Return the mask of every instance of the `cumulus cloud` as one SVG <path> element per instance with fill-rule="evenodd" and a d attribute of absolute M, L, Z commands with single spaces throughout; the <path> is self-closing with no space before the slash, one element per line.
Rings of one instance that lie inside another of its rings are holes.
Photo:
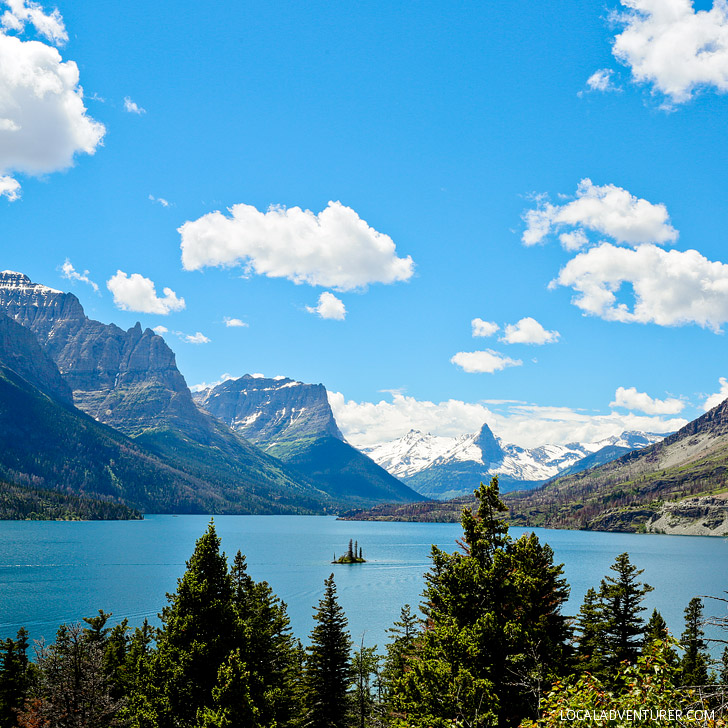
<path fill-rule="evenodd" d="M 200 383 L 190 386 L 189 389 L 193 392 L 197 392 L 213 388 L 226 381 L 237 378 L 229 373 L 222 374 L 218 380 L 209 383 L 205 382 Z"/>
<path fill-rule="evenodd" d="M 629 67 L 635 82 L 651 84 L 654 90 L 663 94 L 674 104 L 687 102 L 698 88 L 713 88 L 720 92 L 728 91 L 728 3 L 724 0 L 714 0 L 711 10 L 696 11 L 691 0 L 621 0 L 626 11 L 616 16 L 624 25 L 624 30 L 614 38 L 613 55 Z"/>
<path fill-rule="evenodd" d="M 575 257 L 566 264 L 550 287 L 559 285 L 573 288 L 577 293 L 572 302 L 586 313 L 608 320 L 626 322 L 653 323 L 663 326 L 695 324 L 718 332 L 722 324 L 728 320 L 728 265 L 718 261 L 710 261 L 696 250 L 680 251 L 666 251 L 653 245 L 643 245 L 633 250 L 604 243 Z M 631 284 L 634 296 L 632 309 L 626 302 L 618 302 L 617 294 L 624 283 Z"/>
<path fill-rule="evenodd" d="M 471 373 L 493 373 L 504 369 L 508 367 L 521 366 L 522 360 L 515 360 L 491 349 L 471 352 L 458 352 L 452 357 L 450 361 L 461 368 L 466 372 Z"/>
<path fill-rule="evenodd" d="M 664 433 L 675 431 L 687 423 L 686 419 L 636 415 L 632 413 L 589 414 L 564 407 L 546 407 L 515 402 L 492 403 L 490 407 L 483 402 L 471 403 L 452 399 L 436 403 L 393 392 L 391 401 L 361 402 L 346 399 L 342 393 L 329 392 L 329 400 L 337 422 L 346 438 L 357 447 L 371 446 L 401 437 L 412 429 L 437 435 L 450 437 L 477 432 L 486 422 L 496 435 L 505 441 L 527 447 L 534 447 L 546 444 L 566 444 L 570 442 L 593 442 L 630 430 Z"/>
<path fill-rule="evenodd" d="M 593 91 L 605 92 L 618 90 L 612 81 L 613 71 L 610 69 L 599 69 L 588 78 L 586 84 L 589 89 Z"/>
<path fill-rule="evenodd" d="M 65 169 L 73 165 L 75 154 L 94 154 L 105 133 L 104 126 L 87 115 L 79 80 L 78 66 L 72 61 L 63 61 L 57 49 L 40 41 L 23 41 L 0 30 L 0 195 L 12 200 L 19 198 L 20 185 L 13 175 L 18 173 L 40 175 Z M 21 10 L 26 10 L 32 23 L 46 29 L 45 35 L 53 35 L 53 15 L 49 16 L 49 24 L 44 25 L 37 15 L 38 5 L 15 2 L 3 18 L 4 27 L 14 30 L 18 29 L 8 18 L 18 18 Z"/>
<path fill-rule="evenodd" d="M 634 245 L 649 243 L 665 244 L 677 240 L 678 232 L 670 223 L 668 212 L 663 203 L 654 204 L 644 199 L 638 198 L 625 189 L 612 184 L 600 186 L 594 184 L 587 177 L 578 184 L 575 199 L 560 205 L 554 205 L 542 199 L 536 208 L 526 211 L 523 216 L 526 226 L 521 241 L 528 246 L 542 243 L 552 233 L 561 232 L 560 241 L 567 250 L 574 250 L 588 243 L 586 230 L 610 237 L 618 242 Z"/>
<path fill-rule="evenodd" d="M 499 325 L 494 322 L 490 322 L 479 318 L 476 318 L 471 321 L 472 331 L 472 337 L 489 337 L 495 334 L 500 329 Z"/>
<path fill-rule="evenodd" d="M 320 294 L 317 305 L 313 307 L 306 305 L 306 309 L 309 313 L 313 313 L 324 319 L 344 320 L 346 316 L 346 309 L 344 303 L 334 295 L 329 292 L 324 292 Z"/>
<path fill-rule="evenodd" d="M 145 109 L 141 107 L 128 96 L 124 98 L 124 109 L 126 112 L 141 115 L 146 113 Z"/>
<path fill-rule="evenodd" d="M 560 337 L 560 333 L 554 330 L 550 331 L 546 330 L 538 321 L 531 317 L 524 317 L 515 324 L 509 324 L 505 326 L 504 335 L 500 340 L 508 344 L 531 344 L 542 345 L 548 343 L 555 343 Z"/>
<path fill-rule="evenodd" d="M 168 328 L 162 325 L 157 325 L 159 326 L 155 326 L 152 330 L 157 334 L 161 336 L 169 331 Z"/>
<path fill-rule="evenodd" d="M 678 414 L 684 409 L 685 404 L 682 400 L 675 398 L 670 398 L 663 400 L 653 398 L 644 392 L 640 392 L 634 387 L 626 388 L 622 387 L 618 387 L 615 393 L 615 399 L 610 403 L 609 407 L 619 407 L 631 410 L 638 410 L 650 415 L 671 414 Z"/>
<path fill-rule="evenodd" d="M 68 41 L 68 37 L 64 22 L 58 10 L 54 9 L 51 13 L 46 13 L 40 4 L 26 0 L 4 0 L 9 9 L 5 11 L 0 19 L 3 28 L 8 31 L 22 32 L 28 22 L 33 26 L 37 33 L 56 45 L 60 45 Z"/>
<path fill-rule="evenodd" d="M 704 410 L 707 411 L 721 404 L 724 400 L 728 398 L 728 379 L 721 377 L 719 379 L 720 389 L 719 391 L 707 397 L 703 405 Z"/>
<path fill-rule="evenodd" d="M 199 331 L 194 334 L 187 334 L 181 331 L 174 332 L 184 343 L 197 344 L 195 345 L 210 343 L 211 340 L 209 338 Z"/>
<path fill-rule="evenodd" d="M 89 271 L 85 269 L 82 274 L 76 271 L 68 258 L 67 258 L 61 267 L 62 275 L 65 278 L 71 280 L 85 283 L 91 286 L 95 292 L 99 293 L 99 286 L 89 278 Z"/>
<path fill-rule="evenodd" d="M 148 197 L 149 200 L 157 203 L 166 208 L 170 206 L 170 202 L 164 198 L 159 197 L 159 198 L 153 196 L 153 195 L 149 194 Z"/>
<path fill-rule="evenodd" d="M 114 276 L 107 281 L 107 287 L 112 292 L 115 305 L 122 310 L 165 315 L 185 308 L 185 302 L 183 298 L 178 297 L 171 288 L 163 288 L 164 297 L 157 296 L 155 285 L 153 281 L 137 273 L 129 275 L 119 269 Z"/>
<path fill-rule="evenodd" d="M 10 202 L 17 200 L 20 195 L 20 185 L 17 180 L 9 176 L 0 176 L 0 197 L 6 197 Z"/>
<path fill-rule="evenodd" d="M 225 316 L 224 321 L 226 327 L 240 328 L 241 327 L 248 327 L 248 323 L 245 322 L 238 318 L 226 317 Z"/>
<path fill-rule="evenodd" d="M 353 209 L 338 202 L 329 202 L 328 206 L 318 214 L 297 207 L 287 208 L 273 206 L 263 213 L 251 205 L 237 204 L 229 209 L 229 217 L 217 211 L 183 224 L 178 230 L 181 236 L 182 263 L 185 270 L 198 270 L 211 266 L 244 266 L 247 272 L 275 278 L 284 277 L 298 284 L 303 283 L 345 291 L 364 287 L 372 283 L 391 283 L 408 280 L 414 274 L 414 264 L 410 256 L 403 258 L 397 257 L 393 239 L 369 226 Z"/>

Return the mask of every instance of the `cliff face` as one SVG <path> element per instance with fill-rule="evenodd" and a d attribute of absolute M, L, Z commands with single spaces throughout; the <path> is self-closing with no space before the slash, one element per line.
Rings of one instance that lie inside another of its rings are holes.
<path fill-rule="evenodd" d="M 162 338 L 149 329 L 143 331 L 139 324 L 126 331 L 112 324 L 105 324 L 87 318 L 79 301 L 73 294 L 61 292 L 33 282 L 21 273 L 3 272 L 0 276 L 0 311 L 32 331 L 47 354 L 54 360 L 64 379 L 72 390 L 75 405 L 99 421 L 133 436 L 148 428 L 168 424 L 177 424 L 200 433 L 207 429 L 194 404 L 183 377 L 177 368 L 174 354 Z"/>
<path fill-rule="evenodd" d="M 306 384 L 289 379 L 258 378 L 247 375 L 237 380 L 230 380 L 194 396 L 199 405 L 267 452 L 291 465 L 318 484 L 333 497 L 366 503 L 387 502 L 410 502 L 422 499 L 419 495 L 344 440 L 331 411 L 325 387 L 320 384 Z"/>
<path fill-rule="evenodd" d="M 40 391 L 65 404 L 72 405 L 73 399 L 71 389 L 63 379 L 57 367 L 41 348 L 33 334 L 24 327 L 16 323 L 6 315 L 0 313 L 0 366 L 7 367 Z"/>
<path fill-rule="evenodd" d="M 246 375 L 236 380 L 228 380 L 215 387 L 196 394 L 195 399 L 202 407 L 252 442 L 268 450 L 281 451 L 288 445 L 295 448 L 296 443 L 313 438 L 330 436 L 343 441 L 343 437 L 334 419 L 325 388 L 322 384 L 306 384 L 288 379 L 270 379 Z"/>

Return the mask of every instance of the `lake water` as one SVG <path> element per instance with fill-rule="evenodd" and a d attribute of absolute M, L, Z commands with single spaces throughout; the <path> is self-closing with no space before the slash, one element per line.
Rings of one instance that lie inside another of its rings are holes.
<path fill-rule="evenodd" d="M 101 608 L 114 614 L 113 624 L 126 616 L 134 626 L 146 617 L 157 624 L 156 615 L 166 603 L 165 592 L 173 591 L 198 538 L 204 531 L 210 518 L 204 516 L 147 516 L 143 522 L 0 522 L 0 638 L 12 636 L 24 625 L 34 638 L 52 639 L 59 624 L 94 615 Z M 462 530 L 457 524 L 343 522 L 331 517 L 295 516 L 217 516 L 214 521 L 229 559 L 239 549 L 246 555 L 252 578 L 268 581 L 278 596 L 287 602 L 294 633 L 305 641 L 313 626 L 312 613 L 322 594 L 324 578 L 334 571 L 340 601 L 347 614 L 353 641 L 381 647 L 403 604 L 418 606 L 432 543 L 451 551 Z M 728 540 L 718 538 L 602 533 L 535 529 L 540 539 L 552 545 L 558 562 L 563 562 L 572 595 L 566 613 L 576 614 L 586 589 L 599 584 L 617 554 L 628 551 L 634 564 L 645 570 L 642 579 L 656 588 L 644 601 L 650 612 L 656 605 L 676 635 L 683 630 L 683 610 L 692 596 L 703 595 L 723 596 L 728 587 Z M 350 538 L 358 540 L 369 563 L 361 565 L 331 565 L 332 556 L 344 553 Z M 706 615 L 726 615 L 726 604 L 707 601 Z M 511 529 L 516 538 L 528 529 Z"/>

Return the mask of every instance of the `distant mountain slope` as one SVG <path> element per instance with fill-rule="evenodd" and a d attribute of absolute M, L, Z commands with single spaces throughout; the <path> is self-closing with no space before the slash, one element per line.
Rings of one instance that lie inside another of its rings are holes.
<path fill-rule="evenodd" d="M 635 432 L 628 432 L 593 443 L 570 443 L 566 445 L 544 445 L 533 449 L 505 443 L 494 435 L 486 424 L 478 433 L 454 437 L 435 436 L 414 430 L 398 440 L 362 449 L 379 464 L 418 492 L 429 497 L 445 500 L 470 493 L 479 482 L 488 481 L 494 475 L 498 475 L 502 492 L 536 486 L 566 470 L 573 471 L 594 465 L 633 449 L 659 440 L 662 436 Z"/>
<path fill-rule="evenodd" d="M 247 375 L 235 380 L 229 380 L 194 395 L 198 404 L 265 451 L 281 459 L 312 479 L 334 498 L 357 499 L 371 503 L 384 501 L 409 502 L 421 499 L 419 495 L 345 441 L 336 423 L 323 384 L 306 384 L 289 379 L 270 379 Z"/>
<path fill-rule="evenodd" d="M 506 500 L 511 512 L 510 521 L 515 524 L 561 527 L 605 528 L 605 514 L 621 512 L 622 530 L 635 530 L 629 525 L 631 512 L 641 511 L 640 522 L 649 520 L 651 512 L 657 513 L 662 502 L 703 494 L 728 491 L 728 399 L 663 440 L 644 449 L 632 451 L 610 462 L 593 469 L 558 478 L 533 491 L 507 494 Z"/>
<path fill-rule="evenodd" d="M 22 274 L 7 271 L 0 274 L 0 310 L 33 332 L 44 350 L 57 365 L 66 383 L 72 388 L 74 404 L 95 419 L 136 439 L 139 445 L 163 459 L 174 469 L 185 473 L 202 490 L 200 499 L 186 499 L 190 507 L 199 512 L 202 502 L 214 503 L 214 512 L 325 512 L 333 507 L 330 496 L 297 471 L 263 453 L 240 436 L 197 408 L 176 363 L 174 354 L 161 337 L 137 325 L 127 331 L 88 319 L 77 297 L 32 282 Z M 148 501 L 145 508 L 166 509 L 170 506 L 161 500 L 158 505 Z"/>

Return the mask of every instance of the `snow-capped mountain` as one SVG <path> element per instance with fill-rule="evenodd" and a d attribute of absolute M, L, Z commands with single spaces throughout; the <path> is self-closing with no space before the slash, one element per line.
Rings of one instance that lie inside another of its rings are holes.
<path fill-rule="evenodd" d="M 613 459 L 633 449 L 644 447 L 662 439 L 664 435 L 631 431 L 590 443 L 574 443 L 526 448 L 504 442 L 495 436 L 485 424 L 478 433 L 452 437 L 437 436 L 413 430 L 402 438 L 362 449 L 373 460 L 414 489 L 426 496 L 444 499 L 471 492 L 480 481 L 498 475 L 503 491 L 536 485 L 554 477 L 564 471 L 574 472 L 580 469 L 579 464 L 583 460 L 585 468 Z"/>

